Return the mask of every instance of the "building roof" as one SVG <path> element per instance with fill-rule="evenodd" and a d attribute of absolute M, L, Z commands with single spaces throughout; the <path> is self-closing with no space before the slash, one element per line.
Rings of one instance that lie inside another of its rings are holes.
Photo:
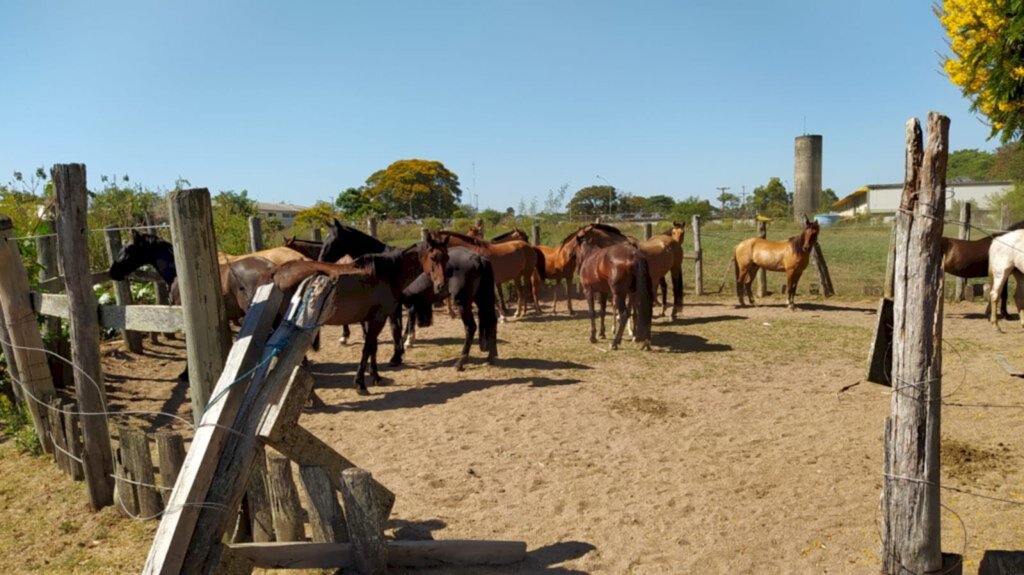
<path fill-rule="evenodd" d="M 893 183 L 891 184 L 869 184 L 858 189 L 846 196 L 833 203 L 831 207 L 834 209 L 841 209 L 863 196 L 870 190 L 891 189 L 903 189 L 904 183 Z M 997 180 L 999 181 L 980 181 L 958 182 L 947 182 L 947 187 L 956 188 L 991 186 L 1007 186 L 1012 185 L 1011 181 Z"/>
<path fill-rule="evenodd" d="M 834 202 L 831 207 L 834 209 L 841 209 L 867 193 L 869 188 L 867 185 L 856 190 L 850 194 Z"/>
<path fill-rule="evenodd" d="M 307 209 L 307 207 L 298 205 L 283 203 L 279 203 L 257 202 L 256 206 L 259 211 L 284 212 L 297 213 Z"/>

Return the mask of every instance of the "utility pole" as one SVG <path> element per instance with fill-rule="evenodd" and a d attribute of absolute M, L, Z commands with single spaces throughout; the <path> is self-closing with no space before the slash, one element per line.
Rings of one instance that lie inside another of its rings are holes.
<path fill-rule="evenodd" d="M 609 187 L 609 193 L 607 211 L 608 218 L 611 219 L 612 211 L 611 213 L 612 200 L 615 189 L 613 185 L 600 175 L 596 175 L 595 177 L 605 182 Z"/>
<path fill-rule="evenodd" d="M 725 194 L 725 192 L 732 188 L 729 187 L 717 187 L 716 189 L 720 191 L 719 197 L 720 197 Z M 724 203 L 719 200 L 723 207 L 723 212 L 724 210 Z"/>
<path fill-rule="evenodd" d="M 746 215 L 745 186 L 744 184 L 743 186 L 741 186 L 742 191 L 741 196 L 741 206 L 740 208 L 741 214 Z"/>

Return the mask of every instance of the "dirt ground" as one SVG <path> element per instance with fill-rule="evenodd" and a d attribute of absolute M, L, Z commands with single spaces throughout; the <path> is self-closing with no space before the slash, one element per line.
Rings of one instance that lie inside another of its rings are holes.
<path fill-rule="evenodd" d="M 398 494 L 388 533 L 401 538 L 526 540 L 529 550 L 525 563 L 506 567 L 416 571 L 453 574 L 584 573 L 877 573 L 879 564 L 878 501 L 881 485 L 883 420 L 890 408 L 888 388 L 862 381 L 875 317 L 875 302 L 799 298 L 804 308 L 791 313 L 774 297 L 763 307 L 738 309 L 726 298 L 690 298 L 680 321 L 656 320 L 653 352 L 640 352 L 634 343 L 612 353 L 606 340 L 592 346 L 578 300 L 576 317 L 535 315 L 499 326 L 499 363 L 485 366 L 476 347 L 465 373 L 451 367 L 461 344 L 461 324 L 441 314 L 407 354 L 405 368 L 384 371 L 385 385 L 360 398 L 350 383 L 360 347 L 337 345 L 338 328 L 325 328 L 323 351 L 311 356 L 321 407 L 306 411 L 301 422 Z M 975 573 L 985 550 L 1024 550 L 1024 380 L 1010 377 L 992 358 L 997 354 L 1024 368 L 1024 329 L 1009 321 L 998 334 L 980 315 L 981 303 L 947 305 L 944 348 L 943 484 L 1022 503 L 1014 505 L 943 491 L 943 550 L 965 554 L 965 573 Z M 183 366 L 181 341 L 149 345 L 143 357 L 125 354 L 113 343 L 105 352 L 107 381 L 112 408 L 169 411 L 190 419 L 187 391 L 173 381 Z M 98 549 L 120 554 L 125 572 L 140 568 L 150 544 L 144 532 L 129 549 L 123 538 L 109 539 Z M 55 531 L 52 538 L 72 547 L 85 535 Z M 381 345 L 383 364 L 391 352 L 388 343 Z M 0 553 L 9 559 L 19 550 L 6 547 Z M 102 560 L 85 558 L 82 571 Z"/>

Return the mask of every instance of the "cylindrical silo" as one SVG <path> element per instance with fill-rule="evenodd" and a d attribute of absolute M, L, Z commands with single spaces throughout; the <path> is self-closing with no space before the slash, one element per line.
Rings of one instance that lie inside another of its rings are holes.
<path fill-rule="evenodd" d="M 802 221 L 804 215 L 811 219 L 817 211 L 822 188 L 822 135 L 803 135 L 795 138 L 795 161 L 793 213 L 795 218 Z"/>

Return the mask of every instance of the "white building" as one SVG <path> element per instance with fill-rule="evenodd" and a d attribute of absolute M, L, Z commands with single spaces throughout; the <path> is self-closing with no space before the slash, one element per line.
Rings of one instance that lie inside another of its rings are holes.
<path fill-rule="evenodd" d="M 259 213 L 268 219 L 274 218 L 280 220 L 284 227 L 291 227 L 297 214 L 307 208 L 302 206 L 284 203 L 277 203 L 257 202 L 256 206 Z"/>
<path fill-rule="evenodd" d="M 899 206 L 903 190 L 903 184 L 881 184 L 864 186 L 834 203 L 831 207 L 832 211 L 846 217 L 864 214 L 887 215 L 895 213 Z M 998 181 L 996 182 L 980 182 L 946 183 L 946 212 L 951 211 L 954 202 L 973 202 L 978 210 L 986 211 L 990 209 L 990 198 L 1003 194 L 1012 189 L 1013 185 L 1011 181 Z"/>

